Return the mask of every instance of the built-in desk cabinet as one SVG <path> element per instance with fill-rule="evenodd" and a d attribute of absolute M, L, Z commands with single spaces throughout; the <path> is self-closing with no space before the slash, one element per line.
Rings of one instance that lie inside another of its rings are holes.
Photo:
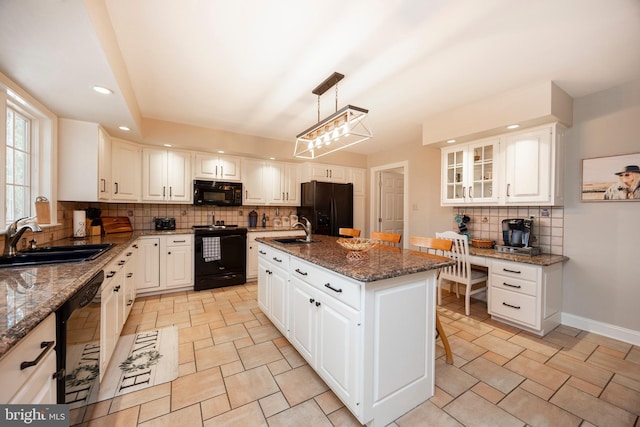
<path fill-rule="evenodd" d="M 6 354 L 0 360 L 0 401 L 4 404 L 55 404 L 57 397 L 57 381 L 53 376 L 56 372 L 56 323 L 55 314 L 51 314 L 30 332 Z M 43 355 L 37 364 L 20 370 L 21 363 L 36 360 L 39 355 Z"/>
<path fill-rule="evenodd" d="M 542 266 L 494 259 L 489 262 L 490 284 L 488 288 L 488 312 L 494 318 L 516 326 L 542 336 L 546 334 L 559 325 L 562 305 L 562 263 L 558 263 L 547 266 Z"/>

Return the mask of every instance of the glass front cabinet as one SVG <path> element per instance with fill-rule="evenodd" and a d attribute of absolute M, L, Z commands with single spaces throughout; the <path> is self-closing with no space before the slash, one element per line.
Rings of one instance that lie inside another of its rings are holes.
<path fill-rule="evenodd" d="M 499 200 L 493 184 L 497 178 L 498 169 L 495 164 L 499 146 L 499 138 L 494 138 L 465 144 L 442 148 L 442 178 L 441 205 L 481 204 L 495 203 Z"/>

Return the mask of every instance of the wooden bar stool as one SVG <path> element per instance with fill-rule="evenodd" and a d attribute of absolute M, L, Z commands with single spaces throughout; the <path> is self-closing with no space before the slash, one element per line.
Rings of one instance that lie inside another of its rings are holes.
<path fill-rule="evenodd" d="M 361 232 L 359 229 L 347 228 L 339 228 L 338 234 L 341 236 L 359 237 Z"/>
<path fill-rule="evenodd" d="M 410 245 L 418 247 L 418 250 L 426 249 L 426 252 L 436 255 L 446 256 L 447 252 L 450 252 L 454 241 L 439 238 L 421 237 L 416 237 L 412 236 L 410 239 Z M 453 364 L 453 357 L 449 342 L 441 323 L 438 312 L 436 307 L 435 321 L 436 323 L 436 330 L 442 341 L 443 346 L 445 350 L 445 355 L 446 363 Z M 440 276 L 440 270 L 438 269 L 437 275 Z"/>
<path fill-rule="evenodd" d="M 375 231 L 371 233 L 371 239 L 376 240 L 388 245 L 393 246 L 398 246 L 400 242 L 401 238 L 401 234 L 385 232 L 377 232 Z"/>

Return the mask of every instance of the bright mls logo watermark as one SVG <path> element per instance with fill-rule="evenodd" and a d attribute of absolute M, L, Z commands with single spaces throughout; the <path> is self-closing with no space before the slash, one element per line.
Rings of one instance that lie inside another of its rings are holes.
<path fill-rule="evenodd" d="M 68 405 L 63 404 L 43 405 L 14 405 L 0 404 L 0 425 L 4 427 L 24 426 L 47 427 L 69 427 L 69 412 Z"/>

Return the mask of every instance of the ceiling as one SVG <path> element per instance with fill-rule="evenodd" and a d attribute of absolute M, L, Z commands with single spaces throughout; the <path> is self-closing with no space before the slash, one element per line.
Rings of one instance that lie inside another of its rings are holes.
<path fill-rule="evenodd" d="M 335 70 L 347 76 L 338 84 L 339 107 L 349 104 L 369 109 L 374 138 L 349 150 L 367 155 L 397 144 L 421 140 L 421 122 L 427 117 L 492 95 L 542 81 L 553 81 L 575 99 L 640 77 L 640 2 L 636 0 L 388 0 L 373 3 L 365 0 L 236 0 L 1 0 L 0 5 L 0 70 L 59 116 L 101 123 L 113 135 L 134 140 L 144 140 L 143 117 L 289 141 L 293 152 L 296 135 L 317 121 L 317 97 L 310 92 Z M 320 97 L 322 118 L 336 110 L 334 89 Z M 97 83 L 115 90 L 112 96 L 98 95 L 90 89 Z M 128 135 L 117 129 L 121 124 L 133 129 Z"/>

